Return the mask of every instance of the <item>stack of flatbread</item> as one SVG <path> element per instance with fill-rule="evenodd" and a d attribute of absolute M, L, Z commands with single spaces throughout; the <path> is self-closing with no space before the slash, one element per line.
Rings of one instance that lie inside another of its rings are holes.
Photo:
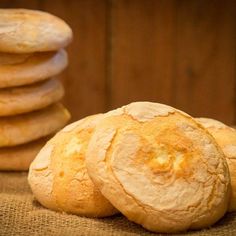
<path fill-rule="evenodd" d="M 21 9 L 0 9 L 0 134 L 0 170 L 27 170 L 31 162 L 50 136 L 63 127 L 68 122 L 70 115 L 63 105 L 59 103 L 64 94 L 64 89 L 62 83 L 54 77 L 66 68 L 68 63 L 66 51 L 64 49 L 70 42 L 72 38 L 72 32 L 69 26 L 62 20 L 54 16 L 44 12 Z"/>

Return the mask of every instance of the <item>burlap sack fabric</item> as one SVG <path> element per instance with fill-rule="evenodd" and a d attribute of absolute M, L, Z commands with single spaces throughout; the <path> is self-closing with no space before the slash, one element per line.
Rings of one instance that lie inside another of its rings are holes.
<path fill-rule="evenodd" d="M 127 236 L 146 235 L 159 235 L 157 234 L 150 233 L 139 226 L 130 222 L 122 216 L 120 215 L 103 219 L 92 219 L 55 212 L 46 209 L 36 202 L 33 197 L 27 182 L 27 173 L 0 172 L 0 235 L 5 236 L 18 235 L 16 236 L 29 235 L 57 236 L 64 235 L 73 236 L 77 235 L 90 236 L 110 236 L 123 235 Z M 200 231 L 194 231 L 183 234 L 185 235 L 195 235 L 199 236 L 214 235 L 225 236 L 236 235 L 236 213 L 226 214 L 226 216 L 212 228 Z"/>

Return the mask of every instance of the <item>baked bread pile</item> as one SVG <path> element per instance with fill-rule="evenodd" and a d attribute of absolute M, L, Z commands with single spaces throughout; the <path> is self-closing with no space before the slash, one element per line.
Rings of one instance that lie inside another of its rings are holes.
<path fill-rule="evenodd" d="M 229 207 L 228 211 L 236 211 L 236 130 L 233 128 L 226 125 L 219 121 L 213 119 L 207 118 L 197 118 L 196 120 L 204 126 L 210 133 L 215 139 L 223 151 L 225 155 L 226 160 L 228 164 L 230 174 L 231 182 L 231 194 Z"/>
<path fill-rule="evenodd" d="M 200 229 L 210 226 L 223 217 L 227 210 L 235 210 L 235 183 L 234 164 L 236 141 L 236 131 L 222 124 L 216 124 L 207 125 L 204 120 L 195 119 L 183 112 L 167 105 L 147 102 L 135 102 L 104 114 L 99 114 L 85 118 L 67 126 L 59 132 L 43 147 L 30 166 L 28 180 L 34 195 L 41 204 L 50 209 L 90 217 L 101 217 L 110 216 L 120 212 L 130 220 L 151 231 L 169 233 L 185 231 L 191 229 Z"/>
<path fill-rule="evenodd" d="M 58 18 L 47 13 L 36 11 L 21 9 L 0 9 L 0 134 L 0 170 L 27 170 L 31 162 L 50 136 L 63 127 L 68 122 L 70 115 L 63 105 L 59 103 L 64 94 L 64 89 L 62 83 L 53 77 L 65 69 L 68 63 L 66 50 L 62 49 L 69 44 L 72 38 L 72 32 L 69 26 L 65 22 Z"/>

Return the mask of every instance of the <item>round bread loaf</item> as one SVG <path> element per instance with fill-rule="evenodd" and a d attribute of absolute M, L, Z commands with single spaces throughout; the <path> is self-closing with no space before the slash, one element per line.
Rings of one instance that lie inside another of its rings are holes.
<path fill-rule="evenodd" d="M 10 88 L 4 89 L 0 89 L 0 116 L 7 116 L 25 113 L 40 109 L 50 105 L 58 101 L 63 97 L 64 93 L 64 89 L 60 81 L 55 79 L 51 79 L 45 81 L 30 85 L 19 87 Z"/>
<path fill-rule="evenodd" d="M 63 70 L 64 70 L 68 63 L 67 55 L 66 51 L 62 49 L 56 52 L 35 53 L 29 54 L 18 54 L 0 53 L 0 88 L 11 87 L 25 85 L 37 82 L 37 81 L 41 81 L 58 74 Z"/>
<path fill-rule="evenodd" d="M 28 170 L 31 163 L 34 159 L 40 150 L 45 144 L 48 139 L 48 136 L 47 138 L 43 138 L 26 144 L 19 145 L 14 147 L 0 148 L 0 170 L 9 171 L 24 171 Z"/>
<path fill-rule="evenodd" d="M 88 176 L 85 164 L 85 154 L 90 137 L 97 122 L 101 119 L 102 115 L 91 116 L 69 125 L 53 137 L 39 153 L 31 165 L 28 177 L 29 183 L 36 198 L 41 204 L 48 208 L 52 209 L 76 214 L 89 217 L 100 217 L 109 216 L 114 214 L 118 211 L 104 198 Z"/>
<path fill-rule="evenodd" d="M 227 164 L 223 153 L 211 135 L 189 115 L 173 108 L 162 104 L 145 102 L 136 102 L 120 108 L 99 122 L 96 127 L 89 144 L 86 159 L 87 170 L 90 176 L 103 195 L 122 213 L 130 220 L 142 225 L 146 229 L 156 232 L 176 232 L 207 227 L 213 224 L 225 214 L 229 200 L 230 180 Z"/>
<path fill-rule="evenodd" d="M 26 53 L 46 51 L 53 51 L 67 46 L 71 42 L 72 38 L 72 32 L 70 28 L 64 21 L 59 18 L 48 13 L 36 10 L 18 9 L 0 9 L 0 51 L 4 52 L 19 53 Z"/>
<path fill-rule="evenodd" d="M 207 118 L 196 118 L 196 120 L 202 124 L 210 133 L 215 139 L 223 151 L 225 155 L 229 169 L 230 173 L 231 183 L 231 190 L 232 188 L 230 202 L 228 211 L 236 211 L 236 131 L 235 129 L 228 126 L 219 121 L 213 119 Z"/>
<path fill-rule="evenodd" d="M 36 111 L 29 113 L 8 117 L 0 117 L 0 147 L 13 146 L 29 142 L 54 133 L 65 126 L 69 119 L 70 115 L 68 111 L 60 104 L 57 104 L 50 106 L 41 110 Z"/>

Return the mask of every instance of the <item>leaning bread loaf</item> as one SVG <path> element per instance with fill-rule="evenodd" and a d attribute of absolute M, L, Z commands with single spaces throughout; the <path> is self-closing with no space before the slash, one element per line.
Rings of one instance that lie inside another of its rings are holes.
<path fill-rule="evenodd" d="M 48 142 L 38 155 L 31 165 L 30 168 L 28 180 L 32 190 L 36 198 L 41 204 L 50 209 L 67 212 L 89 217 L 100 217 L 109 216 L 115 214 L 117 211 L 101 193 L 88 176 L 85 164 L 85 154 L 90 137 L 96 124 L 102 117 L 102 114 L 84 118 L 86 119 L 73 123 L 66 127 Z"/>
<path fill-rule="evenodd" d="M 190 116 L 171 107 L 161 104 L 145 102 L 136 102 L 115 110 L 100 122 L 96 127 L 89 144 L 86 156 L 86 162 L 89 175 L 105 197 L 120 211 L 129 219 L 152 231 L 165 233 L 183 231 L 189 229 L 198 229 L 212 225 L 225 214 L 229 200 L 230 180 L 226 161 L 223 152 L 209 133 Z"/>
<path fill-rule="evenodd" d="M 213 119 L 207 118 L 196 118 L 196 120 L 202 124 L 210 132 L 217 142 L 222 149 L 226 157 L 227 162 L 229 167 L 231 182 L 231 189 L 232 187 L 230 202 L 228 211 L 236 211 L 236 131 L 235 129 L 228 126 L 219 121 Z"/>

